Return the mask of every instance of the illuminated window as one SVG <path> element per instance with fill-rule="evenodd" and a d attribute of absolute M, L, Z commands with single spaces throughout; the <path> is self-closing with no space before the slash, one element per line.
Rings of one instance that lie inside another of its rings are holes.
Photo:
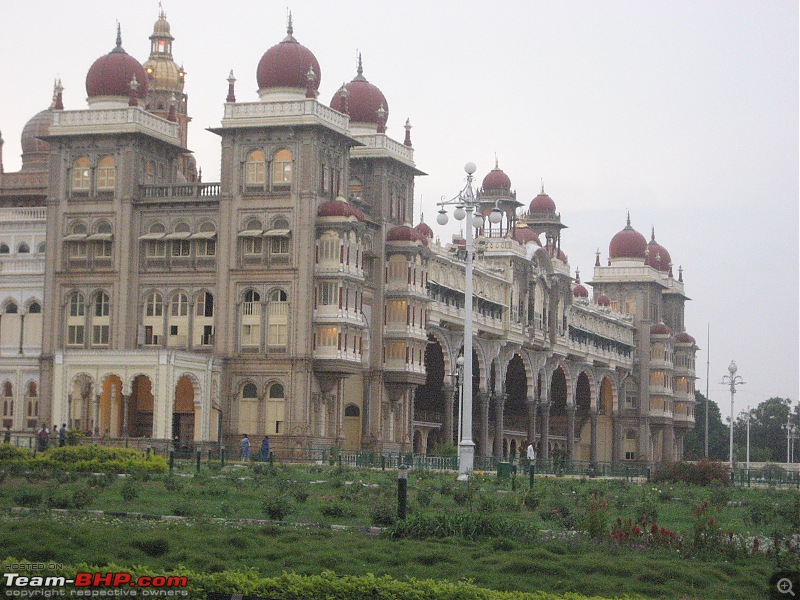
<path fill-rule="evenodd" d="M 266 178 L 266 157 L 263 151 L 259 150 L 254 150 L 247 154 L 245 165 L 245 185 L 248 187 L 261 187 L 265 184 Z"/>
<path fill-rule="evenodd" d="M 292 181 L 292 153 L 288 150 L 284 149 L 276 152 L 273 157 L 272 174 L 272 182 L 274 186 L 288 186 Z"/>
<path fill-rule="evenodd" d="M 72 165 L 71 180 L 71 189 L 75 192 L 88 192 L 90 188 L 90 167 L 89 158 L 84 156 L 74 160 Z"/>
<path fill-rule="evenodd" d="M 116 177 L 115 160 L 113 156 L 102 156 L 98 162 L 96 173 L 97 191 L 113 191 L 115 187 Z"/>

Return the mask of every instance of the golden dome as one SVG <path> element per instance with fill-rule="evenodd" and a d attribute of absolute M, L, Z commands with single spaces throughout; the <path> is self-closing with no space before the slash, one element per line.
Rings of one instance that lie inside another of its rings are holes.
<path fill-rule="evenodd" d="M 173 61 L 165 57 L 152 58 L 145 62 L 143 66 L 148 76 L 150 90 L 161 90 L 173 92 L 182 92 L 184 87 L 185 79 L 185 72 Z"/>

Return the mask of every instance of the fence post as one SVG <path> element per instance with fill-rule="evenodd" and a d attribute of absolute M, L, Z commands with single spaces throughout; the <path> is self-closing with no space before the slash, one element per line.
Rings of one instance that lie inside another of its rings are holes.
<path fill-rule="evenodd" d="M 196 453 L 196 472 L 198 473 L 200 472 L 201 464 L 201 450 L 198 446 Z"/>
<path fill-rule="evenodd" d="M 398 519 L 404 520 L 406 518 L 407 510 L 407 503 L 408 467 L 404 464 L 400 464 L 398 468 Z"/>
<path fill-rule="evenodd" d="M 220 453 L 221 465 L 223 468 L 225 464 L 225 460 L 226 448 L 223 444 L 220 449 Z"/>
<path fill-rule="evenodd" d="M 174 450 L 170 450 L 169 455 L 169 466 L 170 474 L 172 473 L 174 466 L 175 454 Z"/>

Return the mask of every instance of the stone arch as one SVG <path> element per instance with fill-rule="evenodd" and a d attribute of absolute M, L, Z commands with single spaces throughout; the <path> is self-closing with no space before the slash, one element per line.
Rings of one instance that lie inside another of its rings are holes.
<path fill-rule="evenodd" d="M 177 443 L 185 445 L 194 441 L 200 425 L 200 414 L 202 402 L 200 385 L 195 375 L 191 373 L 182 373 L 176 381 L 173 393 L 172 428 L 172 439 Z"/>
<path fill-rule="evenodd" d="M 102 438 L 119 438 L 123 433 L 122 429 L 124 416 L 123 387 L 123 379 L 116 373 L 107 373 L 101 378 L 100 391 L 100 400 L 97 407 L 99 414 L 97 421 L 99 425 L 98 431 Z"/>
<path fill-rule="evenodd" d="M 82 431 L 91 435 L 96 428 L 94 420 L 95 416 L 92 410 L 95 398 L 95 393 L 94 388 L 96 383 L 93 377 L 89 374 L 85 372 L 79 372 L 72 377 L 68 393 L 68 426 Z"/>
<path fill-rule="evenodd" d="M 128 424 L 129 434 L 133 437 L 140 437 L 149 438 L 153 436 L 153 424 L 155 401 L 153 382 L 149 375 L 138 373 L 131 378 L 130 386 L 131 392 L 128 405 Z"/>

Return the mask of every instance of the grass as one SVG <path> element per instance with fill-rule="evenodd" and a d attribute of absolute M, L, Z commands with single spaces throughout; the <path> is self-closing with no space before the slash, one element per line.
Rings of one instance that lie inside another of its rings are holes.
<path fill-rule="evenodd" d="M 413 471 L 409 476 L 409 517 L 473 512 L 513 524 L 510 535 L 490 538 L 399 539 L 324 528 L 247 524 L 244 519 L 266 519 L 269 505 L 289 506 L 284 520 L 302 524 L 372 525 L 378 507 L 391 519 L 397 508 L 396 472 L 321 466 L 306 467 L 228 465 L 224 470 L 204 468 L 200 474 L 154 476 L 146 480 L 58 474 L 51 477 L 0 476 L 0 509 L 23 505 L 44 509 L 51 506 L 191 517 L 186 522 L 101 518 L 77 510 L 66 517 L 36 511 L 25 514 L 0 512 L 0 537 L 5 555 L 38 562 L 141 565 L 163 570 L 178 564 L 206 573 L 253 567 L 264 577 L 290 571 L 308 574 L 334 569 L 338 574 L 373 574 L 457 581 L 465 578 L 492 589 L 604 595 L 640 594 L 649 598 L 762 598 L 764 584 L 776 563 L 762 552 L 754 555 L 741 551 L 706 552 L 689 558 L 673 549 L 616 545 L 607 540 L 593 541 L 568 530 L 584 527 L 587 503 L 593 495 L 606 500 L 608 520 L 644 517 L 688 537 L 697 522 L 691 511 L 705 500 L 721 507 L 713 512 L 721 531 L 733 530 L 742 540 L 800 533 L 800 496 L 796 490 L 722 488 L 539 477 L 532 493 L 527 491 L 527 480 L 518 481 L 519 490 L 491 475 L 476 475 L 468 485 L 454 482 L 453 475 Z"/>

